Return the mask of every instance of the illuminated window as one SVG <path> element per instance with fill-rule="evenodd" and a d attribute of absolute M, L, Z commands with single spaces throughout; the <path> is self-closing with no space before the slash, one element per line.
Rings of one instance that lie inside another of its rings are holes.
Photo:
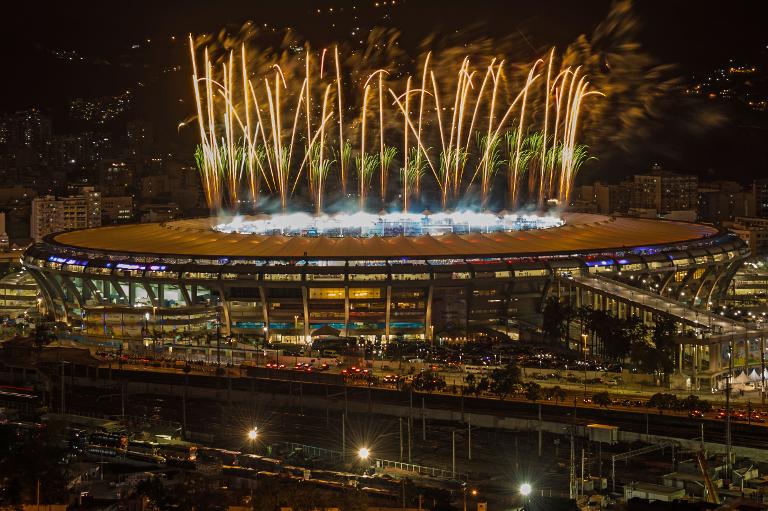
<path fill-rule="evenodd" d="M 306 279 L 312 281 L 344 281 L 344 274 L 317 274 L 309 273 L 306 275 Z"/>
<path fill-rule="evenodd" d="M 345 296 L 344 288 L 309 288 L 309 299 L 328 300 L 343 300 Z"/>
<path fill-rule="evenodd" d="M 266 273 L 262 276 L 264 280 L 273 281 L 297 281 L 301 280 L 301 274 L 278 274 Z"/>
<path fill-rule="evenodd" d="M 349 274 L 349 281 L 381 281 L 386 280 L 387 276 L 386 274 Z"/>
<path fill-rule="evenodd" d="M 379 288 L 349 288 L 349 297 L 352 299 L 362 299 L 381 298 L 381 294 L 382 290 Z"/>
<path fill-rule="evenodd" d="M 406 273 L 400 274 L 392 273 L 392 280 L 426 280 L 430 279 L 430 273 L 412 273 L 414 274 Z"/>

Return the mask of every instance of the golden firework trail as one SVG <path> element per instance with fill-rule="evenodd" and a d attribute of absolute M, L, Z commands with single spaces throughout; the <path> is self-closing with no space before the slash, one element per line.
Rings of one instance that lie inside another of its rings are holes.
<path fill-rule="evenodd" d="M 359 107 L 353 102 L 346 107 L 355 121 L 345 126 L 345 86 L 338 46 L 333 48 L 333 72 L 326 73 L 328 49 L 314 54 L 307 46 L 301 71 L 275 63 L 265 76 L 250 78 L 247 51 L 241 46 L 239 60 L 232 51 L 215 67 L 206 48 L 201 68 L 190 36 L 190 53 L 200 141 L 195 157 L 209 209 L 237 211 L 246 196 L 255 207 L 264 194 L 278 197 L 282 210 L 287 210 L 300 182 L 306 183 L 315 214 L 322 215 L 328 189 L 346 197 L 350 180 L 357 186 L 357 202 L 362 211 L 368 204 L 372 176 L 378 172 L 378 201 L 385 208 L 394 193 L 389 190 L 389 168 L 394 159 L 400 167 L 402 208 L 406 213 L 411 205 L 428 199 L 429 190 L 437 191 L 442 208 L 454 207 L 471 194 L 478 194 L 480 207 L 488 208 L 496 181 L 506 181 L 507 207 L 514 209 L 526 201 L 542 207 L 549 198 L 566 205 L 571 197 L 574 178 L 587 157 L 586 148 L 578 143 L 579 122 L 587 96 L 597 94 L 579 68 L 559 68 L 554 49 L 531 65 L 518 91 L 507 93 L 506 60 L 490 59 L 479 72 L 466 56 L 454 70 L 434 66 L 432 52 L 426 54 L 416 77 L 382 68 L 371 72 L 365 81 L 350 80 L 346 87 L 361 86 Z M 422 175 L 428 167 L 434 181 L 433 186 L 422 185 Z M 355 150 L 345 138 L 346 130 L 360 142 Z M 349 161 L 355 163 L 357 182 L 349 179 Z M 369 148 L 371 134 L 379 147 Z M 337 132 L 329 128 L 328 122 L 337 122 Z M 506 164 L 506 174 L 496 172 Z M 465 176 L 468 163 L 473 170 Z"/>

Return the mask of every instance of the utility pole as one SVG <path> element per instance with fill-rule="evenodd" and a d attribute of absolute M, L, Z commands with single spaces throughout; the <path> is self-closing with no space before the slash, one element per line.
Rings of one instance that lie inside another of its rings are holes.
<path fill-rule="evenodd" d="M 343 462 L 346 458 L 346 443 L 345 439 L 346 433 L 345 431 L 346 413 L 342 413 L 342 444 L 341 448 L 342 454 L 342 460 Z"/>
<path fill-rule="evenodd" d="M 538 404 L 538 453 L 539 459 L 542 455 L 542 444 L 543 440 L 542 429 L 542 408 L 541 404 Z"/>
<path fill-rule="evenodd" d="M 585 466 L 585 450 L 582 446 L 581 457 L 581 469 L 580 490 L 580 494 L 583 495 L 584 493 L 584 488 Z"/>
<path fill-rule="evenodd" d="M 764 407 L 766 403 L 765 375 L 765 337 L 761 335 L 760 341 L 761 363 L 761 402 Z"/>
<path fill-rule="evenodd" d="M 731 445 L 731 410 L 730 406 L 731 384 L 731 379 L 733 375 L 733 351 L 734 343 L 732 336 L 729 348 L 729 373 L 726 377 L 726 448 L 726 477 L 729 484 L 731 480 L 732 443 Z"/>
<path fill-rule="evenodd" d="M 407 422 L 407 429 L 408 437 L 407 435 L 408 458 L 408 462 L 411 463 L 412 461 L 412 451 L 411 447 L 412 439 L 412 417 L 409 416 Z"/>
<path fill-rule="evenodd" d="M 400 451 L 400 455 L 399 459 L 402 463 L 403 459 L 404 448 L 403 437 L 403 431 L 402 418 L 400 417 L 398 418 L 399 426 L 399 431 Z"/>
<path fill-rule="evenodd" d="M 64 415 L 65 413 L 65 381 L 64 366 L 65 362 L 61 360 L 61 414 Z"/>
<path fill-rule="evenodd" d="M 730 381 L 731 375 L 726 376 L 726 478 L 730 484 L 731 478 L 732 450 L 731 435 L 731 406 L 730 402 L 731 386 Z"/>
<path fill-rule="evenodd" d="M 456 454 L 455 433 L 455 428 L 452 432 L 452 477 L 454 477 L 455 479 L 456 473 Z"/>
<path fill-rule="evenodd" d="M 468 437 L 467 435 L 468 441 L 468 460 L 472 461 L 472 446 L 471 437 L 472 433 L 471 418 L 471 414 L 468 414 L 467 419 L 468 417 L 468 431 L 467 429 Z"/>
<path fill-rule="evenodd" d="M 422 420 L 422 441 L 425 442 L 426 440 L 426 426 L 425 405 L 425 399 L 426 398 L 422 397 L 421 402 L 422 414 L 421 412 Z"/>
<path fill-rule="evenodd" d="M 217 318 L 216 326 L 217 358 L 217 367 L 220 367 L 220 316 L 220 312 L 217 312 L 216 318 Z"/>
<path fill-rule="evenodd" d="M 577 497 L 575 477 L 575 453 L 574 436 L 573 431 L 571 431 L 570 440 L 570 457 L 569 480 L 569 498 L 574 499 Z"/>

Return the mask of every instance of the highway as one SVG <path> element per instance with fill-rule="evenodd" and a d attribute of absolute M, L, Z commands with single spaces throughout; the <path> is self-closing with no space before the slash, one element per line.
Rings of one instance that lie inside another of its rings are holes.
<path fill-rule="evenodd" d="M 191 373 L 187 375 L 179 372 L 125 369 L 111 369 L 111 380 L 174 385 L 184 385 L 185 375 L 190 386 L 206 388 L 219 388 L 224 393 L 229 386 L 234 390 L 290 395 L 329 397 L 337 401 L 345 399 L 358 402 L 370 402 L 370 408 L 374 413 L 380 405 L 397 405 L 419 407 L 423 397 L 426 408 L 452 411 L 529 419 L 537 419 L 540 404 L 544 421 L 562 422 L 565 426 L 572 424 L 603 423 L 617 426 L 625 431 L 689 439 L 700 437 L 702 423 L 706 441 L 725 443 L 725 421 L 707 418 L 701 419 L 666 412 L 660 415 L 656 409 L 611 407 L 606 409 L 583 403 L 576 399 L 558 403 L 550 401 L 533 402 L 522 399 L 507 399 L 479 398 L 441 393 L 404 392 L 393 388 L 363 387 L 346 385 L 329 374 L 317 373 L 313 374 L 274 369 L 268 377 L 221 377 Z M 751 424 L 733 421 L 732 426 L 732 440 L 735 445 L 757 448 L 768 448 L 764 424 Z M 110 377 L 109 370 L 100 367 L 98 378 L 103 381 Z M 303 379 L 305 381 L 291 381 L 287 378 Z M 414 410 L 414 416 L 418 416 L 418 410 Z"/>

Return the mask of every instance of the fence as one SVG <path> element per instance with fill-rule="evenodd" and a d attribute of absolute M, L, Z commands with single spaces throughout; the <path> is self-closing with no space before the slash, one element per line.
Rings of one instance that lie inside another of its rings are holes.
<path fill-rule="evenodd" d="M 433 467 L 423 466 L 414 464 L 382 459 L 376 459 L 374 460 L 376 468 L 391 468 L 421 475 L 429 476 L 442 479 L 457 479 L 458 474 L 455 475 L 449 470 Z"/>

